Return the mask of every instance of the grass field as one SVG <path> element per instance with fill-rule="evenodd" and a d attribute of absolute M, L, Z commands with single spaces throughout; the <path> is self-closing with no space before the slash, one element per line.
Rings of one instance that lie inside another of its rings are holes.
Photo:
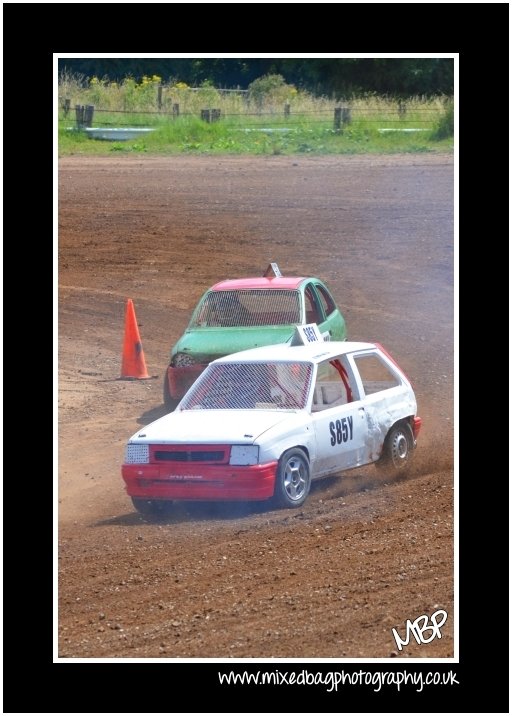
<path fill-rule="evenodd" d="M 181 83 L 171 86 L 162 86 L 159 77 L 145 78 L 139 83 L 128 77 L 120 84 L 94 78 L 90 80 L 64 75 L 59 84 L 58 132 L 59 155 L 84 154 L 103 154 L 112 152 L 166 154 L 192 153 L 209 154 L 341 154 L 451 151 L 453 147 L 453 99 L 446 97 L 412 97 L 402 101 L 380 96 L 341 99 L 315 97 L 284 83 L 263 94 L 240 91 L 222 91 L 212 87 L 190 88 Z M 76 127 L 75 105 L 94 105 L 93 127 L 151 127 L 154 131 L 134 140 L 114 141 L 93 139 Z M 218 110 L 219 120 L 210 122 L 201 119 L 201 110 Z M 343 107 L 342 120 L 335 121 L 335 107 Z M 70 110 L 65 111 L 66 100 Z"/>

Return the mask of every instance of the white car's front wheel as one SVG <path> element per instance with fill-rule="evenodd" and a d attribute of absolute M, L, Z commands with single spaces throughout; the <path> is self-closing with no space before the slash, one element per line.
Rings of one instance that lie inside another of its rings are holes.
<path fill-rule="evenodd" d="M 305 501 L 310 489 L 310 467 L 308 458 L 305 452 L 300 448 L 293 448 L 283 453 L 278 464 L 274 494 L 275 502 L 281 507 L 292 508 L 301 506 Z"/>

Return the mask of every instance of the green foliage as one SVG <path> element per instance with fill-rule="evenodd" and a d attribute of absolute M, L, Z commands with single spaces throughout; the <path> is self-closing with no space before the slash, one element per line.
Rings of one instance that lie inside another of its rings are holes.
<path fill-rule="evenodd" d="M 441 140 L 455 136 L 454 135 L 454 104 L 453 99 L 448 101 L 444 112 L 437 121 L 431 136 L 433 140 Z"/>
<path fill-rule="evenodd" d="M 446 97 L 413 95 L 400 99 L 369 92 L 363 94 L 346 96 L 342 102 L 325 96 L 317 96 L 286 83 L 281 75 L 267 75 L 259 78 L 250 84 L 250 91 L 244 92 L 239 90 L 227 91 L 212 86 L 206 81 L 199 87 L 192 88 L 183 81 L 163 83 L 159 75 L 144 76 L 140 82 L 131 77 L 126 77 L 120 82 L 101 79 L 95 76 L 86 81 L 83 76 L 63 73 L 59 81 L 59 98 L 62 107 L 64 99 L 69 99 L 71 107 L 77 105 L 94 105 L 99 121 L 103 121 L 99 114 L 106 112 L 148 112 L 171 116 L 175 105 L 179 106 L 180 115 L 192 114 L 199 115 L 201 109 L 210 108 L 220 109 L 223 117 L 230 115 L 245 116 L 243 121 L 249 121 L 256 105 L 258 112 L 282 116 L 285 104 L 289 105 L 291 116 L 310 114 L 313 122 L 322 114 L 332 114 L 335 104 L 347 105 L 359 116 L 368 115 L 370 119 L 392 121 L 416 121 L 433 120 L 446 109 Z"/>
<path fill-rule="evenodd" d="M 264 126 L 248 128 L 227 120 L 209 124 L 197 118 L 182 118 L 175 121 L 162 121 L 155 125 L 155 131 L 145 135 L 143 141 L 139 139 L 112 142 L 91 139 L 83 132 L 71 131 L 63 127 L 59 132 L 59 155 L 82 154 L 132 153 L 151 155 L 201 154 L 218 155 L 235 154 L 258 155 L 299 155 L 352 154 L 373 153 L 377 154 L 412 153 L 439 151 L 452 151 L 453 140 L 449 139 L 432 141 L 429 132 L 408 133 L 394 132 L 380 134 L 374 126 L 356 121 L 340 132 L 333 131 L 332 122 L 312 126 L 306 122 L 297 125 L 289 131 L 272 131 Z"/>
<path fill-rule="evenodd" d="M 253 81 L 248 88 L 250 101 L 261 107 L 265 104 L 283 103 L 292 97 L 297 91 L 292 85 L 288 85 L 282 75 L 276 74 L 268 74 Z"/>
<path fill-rule="evenodd" d="M 453 99 L 446 98 L 410 97 L 401 101 L 372 93 L 362 97 L 347 98 L 343 103 L 351 111 L 351 122 L 334 131 L 334 101 L 324 97 L 319 98 L 286 84 L 280 75 L 262 76 L 253 89 L 261 104 L 255 113 L 253 103 L 240 93 L 225 93 L 207 83 L 193 91 L 184 81 L 162 86 L 160 111 L 157 103 L 160 76 L 145 76 L 141 82 L 129 77 L 119 83 L 96 78 L 86 82 L 67 74 L 60 85 L 59 150 L 61 154 L 144 153 L 162 154 L 197 153 L 220 154 L 265 154 L 270 155 L 411 152 L 453 150 Z M 111 142 L 91 139 L 85 132 L 70 130 L 75 120 L 73 109 L 65 118 L 63 111 L 63 97 L 69 98 L 72 107 L 76 104 L 90 104 L 94 94 L 101 106 L 95 108 L 93 127 L 152 127 L 154 131 L 125 142 Z M 201 109 L 220 109 L 220 120 L 209 123 L 200 118 Z M 179 103 L 179 117 L 173 112 L 174 103 Z"/>
<path fill-rule="evenodd" d="M 265 76 L 283 76 L 284 82 L 319 95 L 343 97 L 371 92 L 393 96 L 454 94 L 454 61 L 450 58 L 60 58 L 59 63 L 59 73 L 80 74 L 84 78 L 99 77 L 122 83 L 126 77 L 133 77 L 138 84 L 144 77 L 160 76 L 166 84 L 181 81 L 196 88 L 206 81 L 217 87 L 238 87 L 246 88 L 258 78 Z"/>

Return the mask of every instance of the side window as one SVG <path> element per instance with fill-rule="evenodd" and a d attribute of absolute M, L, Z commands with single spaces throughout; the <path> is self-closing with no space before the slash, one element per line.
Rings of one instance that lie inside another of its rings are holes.
<path fill-rule="evenodd" d="M 318 294 L 326 316 L 328 316 L 337 308 L 332 297 L 328 291 L 322 286 L 317 284 L 316 289 Z"/>
<path fill-rule="evenodd" d="M 324 410 L 333 407 L 345 404 L 354 401 L 353 389 L 349 372 L 345 363 L 345 359 L 342 357 L 325 361 L 319 364 L 317 372 L 317 376 L 314 389 L 312 409 L 315 412 Z"/>
<path fill-rule="evenodd" d="M 377 354 L 370 354 L 368 355 L 354 356 L 354 360 L 363 384 L 364 391 L 367 396 L 400 385 L 400 380 L 382 360 Z"/>
<path fill-rule="evenodd" d="M 305 290 L 305 303 L 306 319 L 306 323 L 318 323 L 322 322 L 322 318 L 317 299 L 316 295 L 311 285 L 308 285 Z"/>
<path fill-rule="evenodd" d="M 216 313 L 214 303 L 214 298 L 210 292 L 202 299 L 202 303 L 200 302 L 191 322 L 191 326 L 211 326 L 217 324 L 216 317 Z"/>

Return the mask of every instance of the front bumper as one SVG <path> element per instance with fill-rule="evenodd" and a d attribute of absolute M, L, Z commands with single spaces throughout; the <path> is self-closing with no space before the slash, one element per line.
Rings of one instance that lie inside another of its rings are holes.
<path fill-rule="evenodd" d="M 176 400 L 180 400 L 203 371 L 204 371 L 208 364 L 195 364 L 190 366 L 178 367 L 168 366 L 167 371 L 167 378 L 169 386 L 169 391 L 172 398 Z"/>
<path fill-rule="evenodd" d="M 122 464 L 122 476 L 126 484 L 126 490 L 129 496 L 147 499 L 186 500 L 223 500 L 227 501 L 262 500 L 272 497 L 274 490 L 277 460 L 261 465 L 240 466 L 222 465 L 199 465 L 177 464 L 173 466 L 168 465 Z"/>

